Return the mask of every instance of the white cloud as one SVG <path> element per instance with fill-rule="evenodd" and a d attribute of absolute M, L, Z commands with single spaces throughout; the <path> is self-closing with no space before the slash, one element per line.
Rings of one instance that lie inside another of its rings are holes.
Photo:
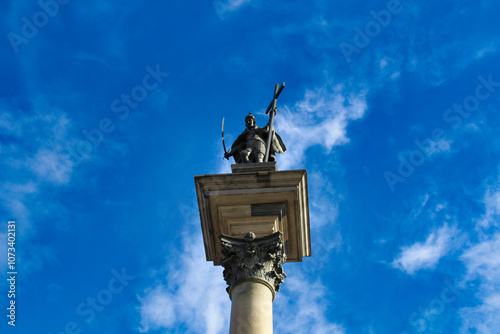
<path fill-rule="evenodd" d="M 39 177 L 49 182 L 57 184 L 59 183 L 64 184 L 69 182 L 73 167 L 73 163 L 69 159 L 69 157 L 65 154 L 44 148 L 40 148 L 33 158 L 28 160 L 30 169 Z"/>
<path fill-rule="evenodd" d="M 308 173 L 308 179 L 310 204 L 310 219 L 313 224 L 312 228 L 319 228 L 329 223 L 331 227 L 335 222 L 338 215 L 338 204 L 340 196 L 324 174 L 319 171 Z"/>
<path fill-rule="evenodd" d="M 466 263 L 468 275 L 466 279 L 470 280 L 479 277 L 485 278 L 493 282 L 495 278 L 500 278 L 500 233 L 496 233 L 491 239 L 482 242 L 465 251 L 461 258 Z M 497 284 L 500 284 L 500 280 L 497 280 Z"/>
<path fill-rule="evenodd" d="M 476 228 L 479 229 L 487 229 L 492 226 L 498 226 L 498 220 L 500 213 L 500 183 L 496 185 L 488 187 L 484 196 L 483 201 L 485 208 L 485 212 L 483 216 L 478 220 Z"/>
<path fill-rule="evenodd" d="M 479 280 L 479 290 L 476 296 L 482 301 L 478 306 L 462 308 L 460 311 L 463 321 L 461 333 L 470 333 L 472 329 L 476 329 L 478 333 L 498 333 L 500 327 L 500 234 L 498 232 L 488 240 L 481 242 L 465 251 L 460 259 L 465 263 L 467 270 L 466 281 Z"/>
<path fill-rule="evenodd" d="M 454 227 L 450 227 L 446 224 L 430 234 L 424 243 L 417 242 L 411 246 L 403 247 L 398 257 L 392 262 L 392 266 L 408 273 L 409 274 L 413 274 L 417 271 L 423 269 L 430 269 L 435 267 L 441 258 L 454 248 L 459 231 Z"/>
<path fill-rule="evenodd" d="M 33 112 L 29 114 L 18 108 L 5 100 L 0 100 L 0 130 L 6 139 L 0 143 L 0 152 L 6 156 L 0 162 L 3 171 L 3 175 L 8 177 L 9 181 L 5 180 L 0 183 L 3 190 L 0 196 L 1 203 L 5 206 L 12 217 L 23 222 L 23 226 L 30 226 L 31 209 L 35 206 L 31 204 L 39 194 L 39 189 L 46 185 L 59 185 L 68 183 L 71 177 L 72 165 L 67 163 L 68 158 L 64 151 L 63 145 L 66 141 L 68 136 L 67 132 L 71 124 L 64 112 L 50 107 L 45 102 L 38 99 L 33 99 Z"/>
<path fill-rule="evenodd" d="M 275 332 L 282 333 L 303 333 L 326 334 L 342 334 L 346 332 L 341 325 L 331 322 L 327 319 L 326 314 L 328 303 L 325 299 L 326 289 L 319 279 L 312 279 L 304 277 L 303 274 L 295 271 L 288 273 L 290 275 L 285 279 L 286 288 L 279 292 L 274 302 Z"/>
<path fill-rule="evenodd" d="M 237 10 L 246 4 L 251 2 L 251 0 L 214 0 L 212 3 L 217 14 L 221 20 L 224 20 L 224 14 L 227 12 L 232 12 Z"/>
<path fill-rule="evenodd" d="M 431 23 L 427 20 L 422 20 L 422 16 L 429 8 L 429 3 L 416 1 L 403 3 L 404 11 L 396 16 L 384 30 L 384 34 L 392 34 L 391 40 L 376 46 L 373 42 L 361 51 L 361 55 L 353 55 L 353 62 L 358 65 L 356 71 L 366 72 L 366 64 L 372 65 L 371 61 L 376 61 L 375 65 L 380 67 L 383 75 L 390 74 L 389 68 L 402 73 L 408 70 L 432 86 L 438 86 L 453 78 L 454 74 L 466 68 L 473 62 L 483 57 L 498 52 L 498 38 L 490 31 L 470 29 L 468 34 L 458 34 L 454 37 L 451 32 L 456 24 L 470 19 L 470 11 L 463 5 L 462 10 L 449 13 L 448 20 L 438 20 Z M 379 58 L 386 59 L 389 55 L 395 63 L 392 68 L 384 63 L 379 63 Z M 484 13 L 493 10 L 484 4 L 480 10 Z M 475 10 L 480 8 L 476 5 L 471 3 Z M 347 23 L 349 27 L 356 25 L 352 23 Z M 391 77 L 398 77 L 391 73 Z"/>
<path fill-rule="evenodd" d="M 461 308 L 459 313 L 462 318 L 462 325 L 460 333 L 469 333 L 473 332 L 490 334 L 497 333 L 500 326 L 500 234 L 498 231 L 498 220 L 500 213 L 500 183 L 497 178 L 496 182 L 490 183 L 486 188 L 483 199 L 484 207 L 484 214 L 476 221 L 476 231 L 479 242 L 466 249 L 460 257 L 466 268 L 466 274 L 463 281 L 470 284 L 470 288 L 476 290 L 477 305 Z"/>
<path fill-rule="evenodd" d="M 227 0 L 227 3 L 229 7 L 233 10 L 235 10 L 240 7 L 247 3 L 248 3 L 252 0 Z"/>
<path fill-rule="evenodd" d="M 303 100 L 290 107 L 286 106 L 279 110 L 282 115 L 276 118 L 276 130 L 290 149 L 280 158 L 280 165 L 282 169 L 286 169 L 293 165 L 302 165 L 304 158 L 305 152 L 310 146 L 322 145 L 328 154 L 334 146 L 344 144 L 349 141 L 346 135 L 346 129 L 349 121 L 361 118 L 366 110 L 366 102 L 363 94 L 345 96 L 340 85 L 333 87 L 325 87 L 306 92 Z"/>
<path fill-rule="evenodd" d="M 64 112 L 46 103 L 43 98 L 32 98 L 30 102 L 30 110 L 20 107 L 15 99 L 0 99 L 0 129 L 3 139 L 0 143 L 0 152 L 2 156 L 0 163 L 2 173 L 0 183 L 0 204 L 9 219 L 14 219 L 18 224 L 18 230 L 23 234 L 26 245 L 30 242 L 30 238 L 35 235 L 38 227 L 35 222 L 45 215 L 49 214 L 53 217 L 65 211 L 57 202 L 51 200 L 48 191 L 66 184 L 70 181 L 73 170 L 71 164 L 66 163 L 68 158 L 64 150 L 64 145 L 69 137 L 68 132 L 71 127 L 71 123 Z M 49 246 L 37 244 L 31 244 L 27 253 L 20 249 L 20 258 L 24 259 L 20 264 L 26 273 L 39 270 L 43 267 L 46 261 L 52 262 L 57 261 L 54 249 Z M 6 234 L 1 234 L 0 239 L 6 245 Z M 59 223 L 55 226 L 61 227 Z"/>
<path fill-rule="evenodd" d="M 35 196 L 39 192 L 38 185 L 33 182 L 21 183 L 12 183 L 6 182 L 1 185 L 2 190 L 0 193 L 0 199 L 2 203 L 12 215 L 10 218 L 17 220 L 24 222 L 23 223 L 21 228 L 26 232 L 30 230 L 30 223 L 31 213 L 26 204 L 32 196 Z"/>
<path fill-rule="evenodd" d="M 430 143 L 426 149 L 427 151 L 431 155 L 438 153 L 449 152 L 451 148 L 451 146 L 452 140 L 446 140 L 442 139 L 441 141 L 435 142 Z"/>
<path fill-rule="evenodd" d="M 140 303 L 141 325 L 140 332 L 147 332 L 151 330 L 163 329 L 174 330 L 178 325 L 187 326 L 188 333 L 205 333 L 212 334 L 223 333 L 228 326 L 230 311 L 230 303 L 222 273 L 222 267 L 214 267 L 212 263 L 205 260 L 205 254 L 201 232 L 193 226 L 198 224 L 198 220 L 191 220 L 191 224 L 186 224 L 187 228 L 183 236 L 183 250 L 180 256 L 176 257 L 170 254 L 165 270 L 159 270 L 152 275 L 157 282 L 155 287 L 146 289 L 143 296 L 138 296 Z M 192 209 L 192 216 L 197 215 L 197 210 Z"/>
<path fill-rule="evenodd" d="M 5 135 L 9 136 L 6 142 L 0 144 L 0 152 L 9 154 L 2 162 L 7 169 L 11 169 L 19 177 L 26 177 L 33 171 L 34 175 L 30 175 L 30 180 L 38 178 L 37 183 L 49 183 L 57 185 L 68 183 L 71 177 L 72 167 L 64 145 L 69 139 L 68 133 L 71 123 L 63 111 L 55 109 L 39 99 L 34 99 L 33 114 L 27 114 L 15 107 L 8 106 L 5 100 L 0 101 L 0 131 Z"/>
<path fill-rule="evenodd" d="M 139 299 L 142 304 L 140 309 L 142 321 L 141 319 L 142 327 L 141 332 L 147 332 L 150 328 L 154 329 L 163 328 L 170 328 L 175 322 L 176 316 L 175 318 L 174 301 L 175 297 L 161 284 L 159 286 L 147 291 L 146 297 L 143 298 L 139 297 Z"/>
<path fill-rule="evenodd" d="M 482 48 L 479 49 L 476 53 L 476 58 L 481 58 L 486 55 L 491 53 L 495 53 L 497 50 L 497 43 L 495 42 L 491 42 L 486 46 Z"/>

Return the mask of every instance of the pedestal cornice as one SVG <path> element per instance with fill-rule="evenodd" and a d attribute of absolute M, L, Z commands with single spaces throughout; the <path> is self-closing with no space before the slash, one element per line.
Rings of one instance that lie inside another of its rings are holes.
<path fill-rule="evenodd" d="M 308 201 L 307 180 L 307 171 L 301 170 L 275 171 L 276 164 L 244 164 L 236 165 L 233 169 L 233 173 L 229 174 L 200 175 L 195 177 L 196 189 L 206 256 L 207 261 L 213 261 L 214 265 L 220 265 L 220 259 L 222 255 L 221 246 L 218 236 L 223 235 L 241 239 L 247 232 L 252 231 L 258 237 L 263 237 L 279 231 L 283 233 L 284 252 L 289 262 L 296 262 L 301 261 L 303 257 L 311 255 Z"/>

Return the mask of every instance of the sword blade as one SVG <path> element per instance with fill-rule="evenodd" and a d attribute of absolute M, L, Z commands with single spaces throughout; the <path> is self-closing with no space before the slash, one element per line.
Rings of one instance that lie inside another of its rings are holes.
<path fill-rule="evenodd" d="M 227 153 L 227 150 L 225 145 L 224 134 L 224 118 L 223 116 L 222 125 L 222 140 L 224 151 L 224 153 Z"/>

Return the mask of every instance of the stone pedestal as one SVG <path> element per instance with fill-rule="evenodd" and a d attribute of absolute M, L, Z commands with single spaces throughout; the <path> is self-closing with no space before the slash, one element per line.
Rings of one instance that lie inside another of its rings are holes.
<path fill-rule="evenodd" d="M 263 163 L 232 165 L 232 174 L 203 175 L 195 177 L 195 181 L 207 261 L 213 261 L 214 265 L 222 265 L 224 269 L 223 275 L 228 285 L 227 290 L 232 301 L 230 334 L 273 334 L 272 314 L 272 303 L 281 284 L 286 276 L 281 265 L 287 261 L 301 261 L 302 257 L 311 255 L 307 184 L 307 174 L 306 170 L 278 171 L 275 162 Z"/>
<path fill-rule="evenodd" d="M 300 262 L 303 256 L 311 256 L 308 200 L 307 177 L 307 170 L 298 170 L 276 171 L 276 161 L 267 163 L 253 163 L 233 165 L 231 174 L 200 175 L 195 177 L 196 188 L 207 261 L 213 261 L 214 265 L 220 265 L 221 247 L 218 237 L 222 234 L 242 239 L 247 232 L 252 231 L 259 237 L 266 236 L 279 231 L 283 233 L 283 242 L 288 262 Z"/>

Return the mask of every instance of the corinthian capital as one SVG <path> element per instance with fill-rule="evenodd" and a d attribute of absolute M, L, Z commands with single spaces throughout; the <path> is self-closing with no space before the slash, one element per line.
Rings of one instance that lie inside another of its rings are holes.
<path fill-rule="evenodd" d="M 281 265 L 286 261 L 286 255 L 284 252 L 282 239 L 283 233 L 279 232 L 263 237 L 257 238 L 253 232 L 248 232 L 243 239 L 236 238 L 223 235 L 219 237 L 222 244 L 222 254 L 221 263 L 224 268 L 223 274 L 224 278 L 228 285 L 227 291 L 231 295 L 231 287 L 239 282 L 253 277 L 257 277 L 261 278 L 267 282 L 274 295 L 274 291 L 278 291 L 281 284 L 286 276 Z"/>

